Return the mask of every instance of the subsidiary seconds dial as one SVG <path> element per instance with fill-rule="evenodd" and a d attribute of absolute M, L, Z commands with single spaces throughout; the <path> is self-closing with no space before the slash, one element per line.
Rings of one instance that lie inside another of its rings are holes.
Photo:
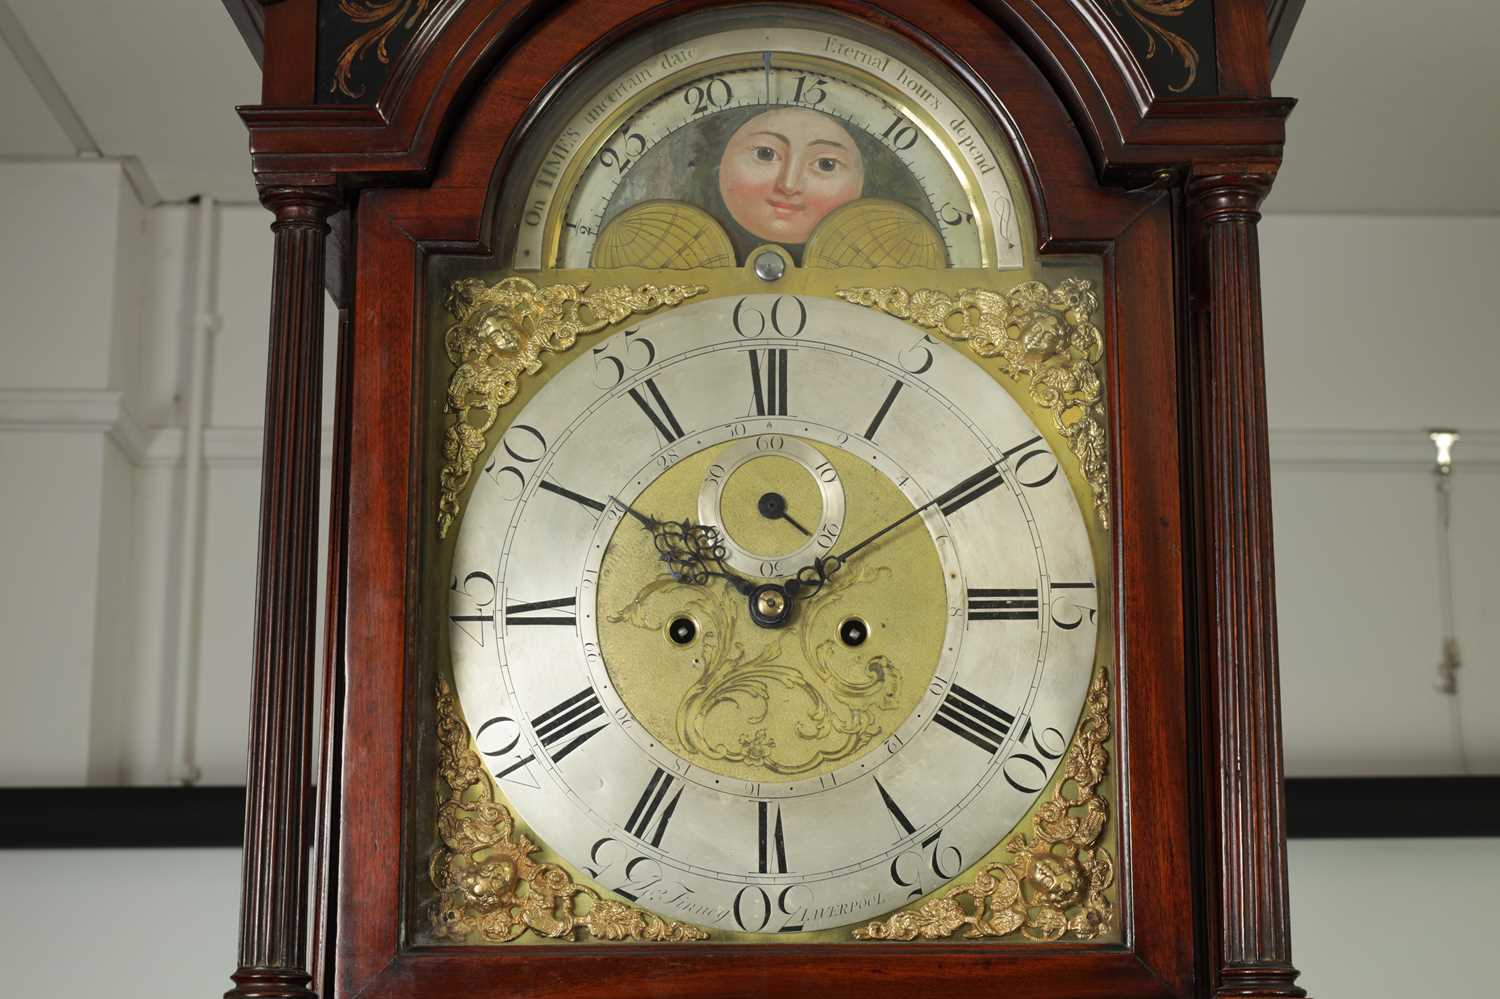
<path fill-rule="evenodd" d="M 449 639 L 463 711 L 499 790 L 541 841 L 606 888 L 666 917 L 727 931 L 793 934 L 870 919 L 935 889 L 989 852 L 1023 816 L 1056 770 L 1076 722 L 1095 661 L 1094 568 L 1087 531 L 1072 488 L 1044 436 L 1006 392 L 968 356 L 898 321 L 838 301 L 758 295 L 686 305 L 605 340 L 561 369 L 511 420 L 475 488 L 457 541 Z M 747 591 L 786 593 L 790 611 L 774 628 L 755 617 Z M 661 558 L 663 543 L 690 545 L 702 573 L 674 573 Z M 813 591 L 791 582 L 798 572 L 847 555 Z"/>

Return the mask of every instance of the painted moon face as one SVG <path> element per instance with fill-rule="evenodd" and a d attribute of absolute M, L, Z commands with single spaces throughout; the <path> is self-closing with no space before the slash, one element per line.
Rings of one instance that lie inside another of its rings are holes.
<path fill-rule="evenodd" d="M 735 220 L 757 238 L 797 245 L 806 241 L 816 224 L 832 211 L 862 195 L 865 164 L 852 135 L 830 116 L 800 108 L 780 108 L 755 116 L 739 128 L 727 142 L 719 167 L 720 193 Z"/>

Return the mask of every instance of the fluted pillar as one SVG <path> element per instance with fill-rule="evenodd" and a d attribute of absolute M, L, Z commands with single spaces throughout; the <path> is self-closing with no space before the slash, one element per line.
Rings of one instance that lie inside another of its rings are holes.
<path fill-rule="evenodd" d="M 276 215 L 261 495 L 250 734 L 238 965 L 225 999 L 312 997 L 307 957 L 308 844 L 312 829 L 308 784 L 318 566 L 318 515 L 325 250 L 329 216 L 341 206 L 336 190 L 326 187 L 275 187 L 262 190 L 262 202 Z"/>
<path fill-rule="evenodd" d="M 1275 168 L 1241 165 L 1238 169 L 1198 173 L 1189 180 L 1187 193 L 1193 236 L 1193 329 L 1187 351 L 1196 525 L 1199 650 L 1206 708 L 1214 721 L 1211 751 L 1217 755 L 1216 786 L 1209 789 L 1209 856 L 1215 861 L 1218 946 L 1216 997 L 1301 997 L 1290 952 L 1269 467 L 1257 231 L 1260 204 L 1269 189 Z"/>

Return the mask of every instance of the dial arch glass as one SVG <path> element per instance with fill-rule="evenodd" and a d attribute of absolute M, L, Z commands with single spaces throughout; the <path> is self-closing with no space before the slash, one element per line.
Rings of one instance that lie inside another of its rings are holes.
<path fill-rule="evenodd" d="M 931 59 L 856 22 L 799 9 L 751 5 L 705 17 L 685 17 L 647 44 L 625 44 L 585 72 L 577 86 L 589 99 L 560 105 L 544 116 L 518 158 L 518 172 L 532 178 L 524 193 L 501 206 L 502 257 L 516 270 L 632 266 L 675 268 L 734 266 L 763 243 L 787 246 L 800 263 L 830 267 L 910 266 L 1020 268 L 1027 259 L 1021 234 L 1029 225 L 1023 189 L 1005 145 L 960 83 Z"/>

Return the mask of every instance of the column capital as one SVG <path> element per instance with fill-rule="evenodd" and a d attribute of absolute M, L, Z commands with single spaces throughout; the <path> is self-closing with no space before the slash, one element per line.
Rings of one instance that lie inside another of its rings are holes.
<path fill-rule="evenodd" d="M 1279 164 L 1268 163 L 1195 164 L 1188 174 L 1186 189 L 1189 207 L 1195 221 L 1201 225 L 1235 221 L 1256 222 L 1260 217 L 1260 205 L 1270 190 Z"/>
<path fill-rule="evenodd" d="M 276 215 L 272 229 L 299 225 L 316 227 L 328 232 L 328 218 L 340 210 L 344 204 L 342 192 L 332 184 L 262 184 L 259 188 L 259 198 L 263 206 Z"/>

